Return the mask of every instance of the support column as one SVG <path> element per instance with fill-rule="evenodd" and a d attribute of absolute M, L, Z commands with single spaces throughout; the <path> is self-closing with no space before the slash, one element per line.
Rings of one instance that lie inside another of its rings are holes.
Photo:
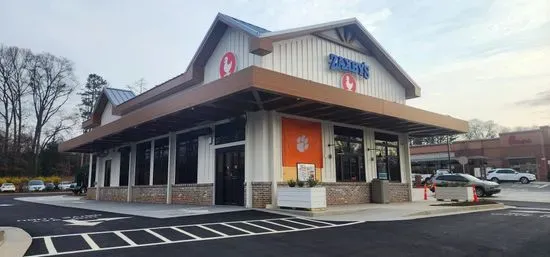
<path fill-rule="evenodd" d="M 153 140 L 151 141 L 150 160 L 150 168 L 149 181 L 149 185 L 153 185 L 154 167 L 154 158 L 155 140 Z"/>
<path fill-rule="evenodd" d="M 92 172 L 93 158 L 93 154 L 89 154 L 89 172 L 88 176 L 87 187 L 93 187 L 92 181 L 96 180 L 94 179 L 96 178 L 92 178 Z"/>
<path fill-rule="evenodd" d="M 413 182 L 411 177 L 411 173 L 412 169 L 411 166 L 410 155 L 409 138 L 408 134 L 401 134 L 403 135 L 399 135 L 399 144 L 400 150 L 399 148 L 400 154 L 400 166 L 402 177 L 402 183 L 408 183 L 409 195 L 409 201 L 412 201 L 412 186 Z"/>
<path fill-rule="evenodd" d="M 95 185 L 96 189 L 96 200 L 99 200 L 99 197 L 102 185 L 103 185 L 103 179 L 102 181 L 103 175 L 102 176 L 104 164 L 102 165 L 104 161 L 103 158 L 98 157 L 96 163 L 96 181 Z"/>
<path fill-rule="evenodd" d="M 169 142 L 168 163 L 167 186 L 166 203 L 171 205 L 172 201 L 172 187 L 175 183 L 176 163 L 176 135 L 174 132 L 170 132 L 169 135 Z"/>
<path fill-rule="evenodd" d="M 131 143 L 131 148 L 129 164 L 128 188 L 127 201 L 127 202 L 131 202 L 132 200 L 132 188 L 135 184 L 135 180 L 136 162 L 136 158 L 137 150 L 136 143 Z"/>

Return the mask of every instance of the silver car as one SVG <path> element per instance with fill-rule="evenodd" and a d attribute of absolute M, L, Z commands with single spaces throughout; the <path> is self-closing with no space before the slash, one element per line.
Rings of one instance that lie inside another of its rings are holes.
<path fill-rule="evenodd" d="M 448 185 L 455 186 L 461 186 L 468 187 L 475 186 L 477 196 L 491 196 L 501 191 L 499 184 L 494 182 L 489 181 L 481 180 L 471 175 L 467 174 L 457 173 L 452 174 L 446 174 L 440 175 L 435 177 L 432 182 L 437 186 L 444 186 Z M 434 191 L 433 186 L 430 190 Z"/>

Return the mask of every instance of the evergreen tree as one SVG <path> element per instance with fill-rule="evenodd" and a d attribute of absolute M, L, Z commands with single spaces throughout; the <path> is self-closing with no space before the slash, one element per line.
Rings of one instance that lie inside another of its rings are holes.
<path fill-rule="evenodd" d="M 92 112 L 95 104 L 99 97 L 104 86 L 108 86 L 108 82 L 100 76 L 96 74 L 89 74 L 86 84 L 82 92 L 78 93 L 81 97 L 81 104 L 79 105 L 80 115 L 83 120 L 89 119 Z"/>

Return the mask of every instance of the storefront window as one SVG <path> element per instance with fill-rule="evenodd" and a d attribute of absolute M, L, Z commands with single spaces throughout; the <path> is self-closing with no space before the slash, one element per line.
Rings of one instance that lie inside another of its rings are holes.
<path fill-rule="evenodd" d="M 168 160 L 169 142 L 169 138 L 163 138 L 161 139 L 155 140 L 154 149 L 154 156 L 153 179 L 153 185 L 164 185 L 167 183 L 168 167 Z"/>
<path fill-rule="evenodd" d="M 197 183 L 198 154 L 198 137 L 191 137 L 186 134 L 181 134 L 183 135 L 178 135 L 176 145 L 177 145 L 176 154 L 176 167 L 175 182 L 176 184 L 193 183 Z"/>
<path fill-rule="evenodd" d="M 129 164 L 130 154 L 131 148 L 129 147 L 125 147 L 120 149 L 121 155 L 120 165 L 119 182 L 119 186 L 127 186 L 128 184 Z"/>
<path fill-rule="evenodd" d="M 104 174 L 104 187 L 108 187 L 110 186 L 111 168 L 111 160 L 107 160 L 105 161 Z"/>
<path fill-rule="evenodd" d="M 348 182 L 365 181 L 364 159 L 363 136 L 363 131 L 361 130 L 335 126 L 334 131 L 335 137 L 336 171 L 336 178 L 337 182 Z"/>
<path fill-rule="evenodd" d="M 96 186 L 96 172 L 97 158 L 94 154 L 92 157 L 92 163 L 91 177 L 90 181 L 91 185 L 89 186 L 94 187 Z"/>
<path fill-rule="evenodd" d="M 375 133 L 376 155 L 377 177 L 381 179 L 401 182 L 401 177 L 400 166 L 398 136 L 389 134 L 381 133 Z"/>
<path fill-rule="evenodd" d="M 537 174 L 538 166 L 537 168 L 537 163 L 535 158 L 519 158 L 515 159 L 509 159 L 509 167 L 514 169 L 519 172 L 531 173 L 532 174 Z"/>
<path fill-rule="evenodd" d="M 136 166 L 135 185 L 149 185 L 150 164 L 151 156 L 151 142 L 146 142 L 137 145 L 136 162 Z"/>
<path fill-rule="evenodd" d="M 246 120 L 243 118 L 239 118 L 233 121 L 215 126 L 215 145 L 223 144 L 245 140 L 245 132 Z"/>

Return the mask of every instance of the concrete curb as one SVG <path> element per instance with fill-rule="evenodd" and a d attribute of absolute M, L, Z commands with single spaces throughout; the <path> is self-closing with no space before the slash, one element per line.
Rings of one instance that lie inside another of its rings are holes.
<path fill-rule="evenodd" d="M 497 204 L 492 204 L 472 206 L 465 206 L 461 207 L 451 206 L 441 206 L 441 209 L 429 210 L 418 212 L 406 215 L 406 217 L 423 216 L 427 216 L 445 214 L 457 214 L 475 211 L 485 211 L 503 209 L 505 208 L 505 204 L 499 203 Z"/>
<path fill-rule="evenodd" d="M 26 232 L 22 229 L 15 227 L 0 227 L 0 253 L 2 253 L 2 256 L 18 257 L 22 257 L 30 246 L 32 241 L 32 237 Z"/>

